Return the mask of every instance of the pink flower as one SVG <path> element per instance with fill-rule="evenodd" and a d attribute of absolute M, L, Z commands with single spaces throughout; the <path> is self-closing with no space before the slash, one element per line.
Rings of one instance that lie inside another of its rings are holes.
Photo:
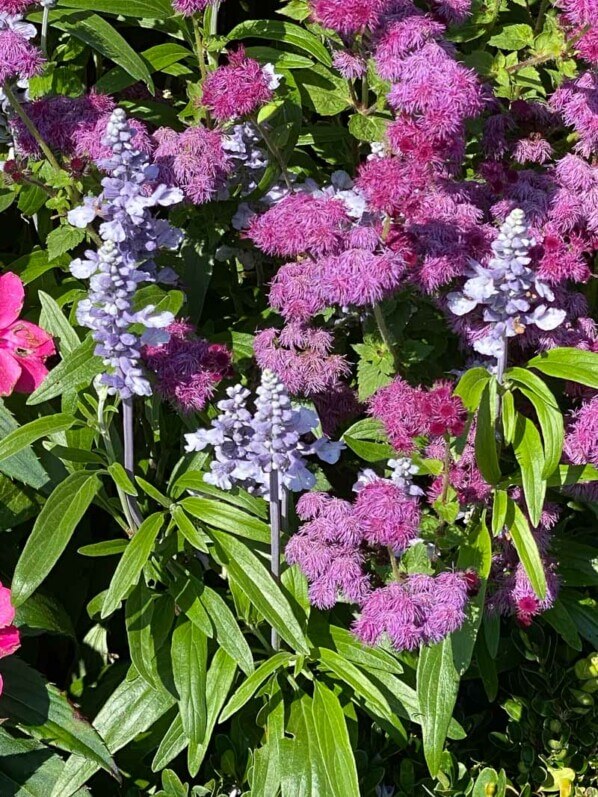
<path fill-rule="evenodd" d="M 346 51 L 338 51 L 334 53 L 333 60 L 334 67 L 347 79 L 356 79 L 362 77 L 367 70 L 367 65 L 364 59 L 354 55 Z"/>
<path fill-rule="evenodd" d="M 19 15 L 25 12 L 31 4 L 38 1 L 36 0 L 0 0 L 0 13 L 5 13 L 11 15 Z"/>
<path fill-rule="evenodd" d="M 433 435 L 443 436 L 447 434 L 454 436 L 458 436 L 462 434 L 465 427 L 465 422 L 467 418 L 467 414 L 460 397 L 452 395 L 452 385 L 448 382 L 439 382 L 428 392 L 423 397 L 423 413 L 427 421 L 429 433 Z"/>
<path fill-rule="evenodd" d="M 575 412 L 572 422 L 568 429 L 565 441 L 565 452 L 572 463 L 577 464 L 592 464 L 598 467 L 598 395 L 582 405 L 580 409 Z"/>
<path fill-rule="evenodd" d="M 8 396 L 14 392 L 31 393 L 41 384 L 48 372 L 44 363 L 47 358 L 56 353 L 52 339 L 44 330 L 32 323 L 18 319 L 23 307 L 25 294 L 22 282 L 16 274 L 9 272 L 0 276 L 0 396 Z"/>
<path fill-rule="evenodd" d="M 214 4 L 215 0 L 173 0 L 172 3 L 174 10 L 186 16 L 191 16 L 194 14 L 204 10 L 210 5 Z"/>
<path fill-rule="evenodd" d="M 595 151 L 598 146 L 598 75 L 593 71 L 586 71 L 574 80 L 567 81 L 555 91 L 551 99 L 551 107 L 556 111 L 560 112 L 566 124 L 574 128 L 580 139 L 574 149 L 586 157 L 590 157 Z"/>
<path fill-rule="evenodd" d="M 170 338 L 168 343 L 158 346 L 147 346 L 143 349 L 142 356 L 149 369 L 156 374 L 156 389 L 161 396 L 175 404 L 185 412 L 201 411 L 212 396 L 218 383 L 231 375 L 231 354 L 225 346 L 210 343 L 195 336 L 193 326 L 183 321 L 178 321 L 168 327 Z"/>
<path fill-rule="evenodd" d="M 343 34 L 348 35 L 356 33 L 365 29 L 371 29 L 375 27 L 383 14 L 392 4 L 392 0 L 309 0 L 309 5 L 312 10 L 313 18 L 322 25 Z"/>
<path fill-rule="evenodd" d="M 370 401 L 370 413 L 383 423 L 391 443 L 397 450 L 406 453 L 414 450 L 413 438 L 426 433 L 427 429 L 426 421 L 422 409 L 423 391 L 419 388 L 414 388 L 398 376 L 391 384 L 377 391 Z"/>
<path fill-rule="evenodd" d="M 417 499 L 407 495 L 400 487 L 385 479 L 376 479 L 360 489 L 355 506 L 354 517 L 368 543 L 392 548 L 396 555 L 401 555 L 418 535 L 420 516 L 419 503 Z"/>
<path fill-rule="evenodd" d="M 12 624 L 15 616 L 15 610 L 11 603 L 11 593 L 9 589 L 5 587 L 0 583 L 0 658 L 6 657 L 15 653 L 20 646 L 20 634 L 17 628 Z M 2 677 L 0 675 L 0 694 L 2 693 L 3 687 Z"/>
<path fill-rule="evenodd" d="M 0 31 L 0 84 L 12 79 L 28 79 L 40 73 L 44 63 L 44 59 L 40 50 L 34 46 L 14 29 L 6 28 Z"/>
<path fill-rule="evenodd" d="M 258 62 L 246 56 L 244 48 L 240 48 L 235 52 L 230 53 L 228 65 L 220 67 L 207 76 L 203 84 L 202 104 L 209 109 L 216 120 L 221 122 L 249 115 L 273 98 L 273 79 Z"/>

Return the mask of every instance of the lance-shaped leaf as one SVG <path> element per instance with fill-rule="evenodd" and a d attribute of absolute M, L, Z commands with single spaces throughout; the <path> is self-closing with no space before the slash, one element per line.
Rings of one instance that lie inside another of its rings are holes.
<path fill-rule="evenodd" d="M 546 492 L 546 482 L 542 475 L 544 468 L 544 453 L 539 433 L 532 421 L 518 413 L 516 424 L 513 446 L 516 458 L 521 470 L 522 481 L 525 498 L 530 518 L 534 527 L 538 526 L 541 518 Z"/>

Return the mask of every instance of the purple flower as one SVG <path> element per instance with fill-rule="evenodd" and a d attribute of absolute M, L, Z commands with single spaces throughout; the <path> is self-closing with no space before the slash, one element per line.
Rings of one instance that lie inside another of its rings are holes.
<path fill-rule="evenodd" d="M 419 501 L 389 480 L 381 479 L 374 479 L 359 491 L 355 507 L 354 518 L 362 531 L 364 539 L 372 545 L 378 545 L 391 548 L 396 555 L 401 555 L 418 535 L 420 518 Z"/>
<path fill-rule="evenodd" d="M 174 10 L 186 16 L 191 16 L 204 10 L 210 5 L 214 4 L 217 0 L 172 0 L 172 5 Z"/>
<path fill-rule="evenodd" d="M 28 42 L 35 33 L 35 27 L 21 21 L 21 17 L 9 14 L 0 10 L 0 85 L 8 81 L 28 79 L 40 73 L 44 63 L 44 59 L 40 50 Z"/>

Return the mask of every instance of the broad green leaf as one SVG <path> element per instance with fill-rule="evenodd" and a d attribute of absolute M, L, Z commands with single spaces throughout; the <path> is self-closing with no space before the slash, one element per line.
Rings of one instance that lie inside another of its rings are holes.
<path fill-rule="evenodd" d="M 164 524 L 164 513 L 156 513 L 151 515 L 144 521 L 128 544 L 111 581 L 102 609 L 101 617 L 105 618 L 111 615 L 118 607 L 130 588 L 137 584 L 143 568 L 150 556 L 158 535 Z"/>
<path fill-rule="evenodd" d="M 39 290 L 38 295 L 41 305 L 40 322 L 40 326 L 60 340 L 60 349 L 63 356 L 68 354 L 74 350 L 81 344 L 77 334 L 67 320 L 56 301 L 48 294 Z"/>
<path fill-rule="evenodd" d="M 302 99 L 304 104 L 314 109 L 320 116 L 335 116 L 351 106 L 351 97 L 346 80 L 340 77 L 334 72 L 321 64 L 316 64 L 310 69 L 298 70 L 294 75 L 300 90 Z"/>
<path fill-rule="evenodd" d="M 10 433 L 0 441 L 0 468 L 3 461 L 12 457 L 42 438 L 69 429 L 75 422 L 75 418 L 69 414 L 62 413 L 38 418 Z"/>
<path fill-rule="evenodd" d="M 190 497 L 182 500 L 179 505 L 188 513 L 214 528 L 226 531 L 247 539 L 268 543 L 270 539 L 270 533 L 269 526 L 261 520 L 233 506 L 206 498 Z"/>
<path fill-rule="evenodd" d="M 502 531 L 505 525 L 507 515 L 508 503 L 508 494 L 503 490 L 495 490 L 492 512 L 492 532 L 494 537 L 498 536 Z"/>
<path fill-rule="evenodd" d="M 46 502 L 37 519 L 18 562 L 12 581 L 12 601 L 15 606 L 22 604 L 42 582 L 57 562 L 70 540 L 77 526 L 89 507 L 101 485 L 100 481 L 94 473 L 85 471 L 78 471 L 71 474 L 57 486 Z"/>
<path fill-rule="evenodd" d="M 252 551 L 239 539 L 224 532 L 210 530 L 209 534 L 215 542 L 217 551 L 231 578 L 266 620 L 294 650 L 307 654 L 309 650 L 308 643 L 288 601 L 267 569 Z"/>
<path fill-rule="evenodd" d="M 386 699 L 380 690 L 376 687 L 365 673 L 336 652 L 322 647 L 319 651 L 319 664 L 330 671 L 339 679 L 350 686 L 356 694 L 367 700 L 380 715 L 385 716 L 390 715 L 390 708 Z"/>
<path fill-rule="evenodd" d="M 385 141 L 388 125 L 391 120 L 386 117 L 380 116 L 374 114 L 368 115 L 357 113 L 350 116 L 348 127 L 351 134 L 360 141 L 373 142 Z"/>
<path fill-rule="evenodd" d="M 553 541 L 551 547 L 555 554 L 559 565 L 559 576 L 565 586 L 576 587 L 587 587 L 598 586 L 598 548 L 591 545 L 584 544 L 571 539 L 569 535 Z"/>
<path fill-rule="evenodd" d="M 29 398 L 27 404 L 34 405 L 52 399 L 70 390 L 76 390 L 84 388 L 90 385 L 94 377 L 102 371 L 103 365 L 101 358 L 93 354 L 97 343 L 90 337 L 68 354 L 58 366 L 51 371 L 44 381 Z"/>
<path fill-rule="evenodd" d="M 298 691 L 290 707 L 290 714 L 286 730 L 293 738 L 284 738 L 280 740 L 280 754 L 282 797 L 309 797 L 327 794 L 326 782 L 321 753 L 313 719 L 312 698 L 303 691 Z"/>
<path fill-rule="evenodd" d="M 572 348 L 565 347 L 552 349 L 537 356 L 528 362 L 527 366 L 540 371 L 550 376 L 568 380 L 585 385 L 594 389 L 598 389 L 598 353 Z"/>
<path fill-rule="evenodd" d="M 15 625 L 20 629 L 22 635 L 36 635 L 42 633 L 50 633 L 59 634 L 75 638 L 75 633 L 71 619 L 60 602 L 56 598 L 39 590 L 16 609 Z"/>
<path fill-rule="evenodd" d="M 47 237 L 46 242 L 48 253 L 48 258 L 49 262 L 53 261 L 61 255 L 72 250 L 81 243 L 85 238 L 85 231 L 79 228 L 73 227 L 66 223 L 54 229 Z"/>
<path fill-rule="evenodd" d="M 503 27 L 501 32 L 491 37 L 488 43 L 493 47 L 503 49 L 510 52 L 518 50 L 531 45 L 534 39 L 534 31 L 528 24 L 511 24 Z"/>
<path fill-rule="evenodd" d="M 161 741 L 152 763 L 152 771 L 159 772 L 166 766 L 187 747 L 189 741 L 186 736 L 183 729 L 181 715 L 177 712 L 172 722 Z"/>
<path fill-rule="evenodd" d="M 174 705 L 175 701 L 174 697 L 164 690 L 154 690 L 132 669 L 133 678 L 123 680 L 101 709 L 94 721 L 93 725 L 106 743 L 112 755 L 125 746 L 134 738 L 148 729 Z M 99 767 L 95 764 L 84 760 L 79 756 L 71 756 L 67 761 L 62 773 L 55 785 L 50 797 L 70 797 L 95 774 Z"/>
<path fill-rule="evenodd" d="M 507 520 L 512 540 L 532 586 L 536 594 L 540 599 L 544 599 L 546 595 L 546 579 L 543 565 L 536 541 L 530 529 L 528 522 L 520 508 L 509 498 L 509 509 L 507 515 Z"/>
<path fill-rule="evenodd" d="M 539 432 L 531 420 L 518 413 L 516 424 L 513 446 L 516 458 L 521 470 L 523 489 L 530 518 L 533 526 L 537 527 L 540 522 L 546 493 L 546 482 L 542 477 L 544 466 L 544 453 Z"/>
<path fill-rule="evenodd" d="M 49 481 L 49 477 L 39 462 L 33 450 L 28 448 L 17 455 L 0 463 L 0 471 L 8 476 L 36 489 L 43 487 Z M 20 428 L 18 424 L 0 399 L 0 437 L 3 439 Z"/>
<path fill-rule="evenodd" d="M 18 738 L 12 737 L 5 728 L 0 728 L 0 793 L 9 797 L 48 797 L 61 772 L 63 765 L 62 759 L 53 753 L 51 749 L 31 739 Z M 91 797 L 88 789 L 81 789 L 76 791 L 77 797 Z"/>
<path fill-rule="evenodd" d="M 593 646 L 594 650 L 598 650 L 598 602 L 592 598 L 587 598 L 568 590 L 562 594 L 561 600 L 574 623 L 579 634 Z"/>
<path fill-rule="evenodd" d="M 59 7 L 87 10 L 109 14 L 150 19 L 167 19 L 175 13 L 169 0 L 60 0 Z"/>
<path fill-rule="evenodd" d="M 282 668 L 288 667 L 293 658 L 292 654 L 288 652 L 278 652 L 273 655 L 258 667 L 249 677 L 245 679 L 241 685 L 234 693 L 224 708 L 219 718 L 219 723 L 222 723 L 232 716 L 246 704 L 273 673 Z"/>
<path fill-rule="evenodd" d="M 547 480 L 547 485 L 553 487 L 571 485 L 581 483 L 590 483 L 598 480 L 598 469 L 592 465 L 565 465 L 559 467 L 557 472 L 553 473 Z"/>
<path fill-rule="evenodd" d="M 490 373 L 487 369 L 480 367 L 476 367 L 465 372 L 459 381 L 455 389 L 454 394 L 460 397 L 467 409 L 471 412 L 475 411 L 479 407 L 483 393 L 491 377 Z"/>
<path fill-rule="evenodd" d="M 251 782 L 252 794 L 258 794 L 262 797 L 279 797 L 282 777 L 281 770 L 281 741 L 284 737 L 285 713 L 285 702 L 282 696 L 280 687 L 277 681 L 273 681 L 270 692 L 270 698 L 266 708 L 267 716 L 265 728 L 265 743 L 254 752 L 253 771 Z"/>
<path fill-rule="evenodd" d="M 363 440 L 359 440 L 352 437 L 347 433 L 343 436 L 343 440 L 349 448 L 363 460 L 369 462 L 376 462 L 388 459 L 396 453 L 392 446 L 388 443 L 380 443 Z"/>
<path fill-rule="evenodd" d="M 312 710 L 315 729 L 319 744 L 327 786 L 325 793 L 331 797 L 360 797 L 360 792 L 356 764 L 349 737 L 344 712 L 337 696 L 323 684 L 316 681 L 314 685 L 314 694 Z"/>
<path fill-rule="evenodd" d="M 212 621 L 201 600 L 202 594 L 205 588 L 203 583 L 192 575 L 184 573 L 178 578 L 175 583 L 170 586 L 170 592 L 178 609 L 208 637 L 213 637 L 213 628 Z"/>
<path fill-rule="evenodd" d="M 184 618 L 179 620 L 172 636 L 171 655 L 173 678 L 179 697 L 179 707 L 184 731 L 190 742 L 199 743 L 203 741 L 207 726 L 206 681 L 207 675 L 207 637 L 197 625 Z"/>
<path fill-rule="evenodd" d="M 200 596 L 201 603 L 209 615 L 214 626 L 216 639 L 218 643 L 233 659 L 243 672 L 248 674 L 254 671 L 254 664 L 251 650 L 240 628 L 235 616 L 218 592 L 206 586 Z"/>
<path fill-rule="evenodd" d="M 0 670 L 3 680 L 3 690 L 0 699 L 0 714 L 36 739 L 46 741 L 63 750 L 78 755 L 108 771 L 113 775 L 118 775 L 117 767 L 104 742 L 96 730 L 91 726 L 56 688 L 44 682 L 41 676 L 16 656 L 12 656 L 0 661 Z"/>
<path fill-rule="evenodd" d="M 257 38 L 282 42 L 308 53 L 327 66 L 332 65 L 332 60 L 328 51 L 318 38 L 299 26 L 291 23 L 275 20 L 253 20 L 240 23 L 228 34 L 228 41 Z"/>
<path fill-rule="evenodd" d="M 101 16 L 83 11 L 80 15 L 69 15 L 62 18 L 53 20 L 53 26 L 82 41 L 94 51 L 99 53 L 119 66 L 135 79 L 144 82 L 151 91 L 154 87 L 151 75 L 145 63 L 117 30 Z"/>
<path fill-rule="evenodd" d="M 311 67 L 313 63 L 311 59 L 288 51 L 281 50 L 266 46 L 255 46 L 246 48 L 247 55 L 263 64 L 271 63 L 276 67 L 280 69 L 303 69 Z"/>
<path fill-rule="evenodd" d="M 138 673 L 150 686 L 155 687 L 159 680 L 156 670 L 156 658 L 157 650 L 156 645 L 159 641 L 155 636 L 152 622 L 154 618 L 154 594 L 141 579 L 127 599 L 125 607 L 125 613 L 128 643 L 131 660 Z"/>
<path fill-rule="evenodd" d="M 360 643 L 350 631 L 325 621 L 320 613 L 315 613 L 311 616 L 308 631 L 308 636 L 311 642 L 318 647 L 330 648 L 351 662 L 360 666 L 368 671 L 381 670 L 394 674 L 399 674 L 403 672 L 403 667 L 397 658 L 381 648 L 367 647 Z"/>
<path fill-rule="evenodd" d="M 435 777 L 440 769 L 443 750 L 458 693 L 460 679 L 454 664 L 451 637 L 447 637 L 444 641 L 433 646 L 421 648 L 417 670 L 417 690 L 422 716 L 422 733 L 425 759 L 431 775 Z"/>
<path fill-rule="evenodd" d="M 582 651 L 582 643 L 576 626 L 564 603 L 559 598 L 550 609 L 542 613 L 542 620 L 546 622 L 554 628 L 571 648 L 578 651 Z"/>
<path fill-rule="evenodd" d="M 168 42 L 163 44 L 159 44 L 142 51 L 140 55 L 151 73 L 159 72 L 189 57 L 194 58 L 191 50 L 175 42 Z M 115 67 L 102 75 L 95 85 L 95 90 L 102 93 L 116 93 L 134 84 L 136 80 L 119 67 Z"/>
<path fill-rule="evenodd" d="M 491 390 L 489 383 L 484 387 L 477 417 L 475 443 L 476 462 L 485 480 L 491 484 L 497 483 L 502 478 L 498 459 L 495 420 L 495 391 Z"/>
<path fill-rule="evenodd" d="M 13 529 L 20 524 L 38 515 L 42 504 L 42 499 L 26 487 L 22 486 L 0 473 L 0 531 Z"/>

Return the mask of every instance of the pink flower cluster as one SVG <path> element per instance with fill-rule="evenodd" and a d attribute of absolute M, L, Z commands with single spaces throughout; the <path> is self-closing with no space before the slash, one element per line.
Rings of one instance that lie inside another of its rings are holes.
<path fill-rule="evenodd" d="M 48 371 L 45 364 L 47 359 L 56 353 L 52 338 L 38 326 L 19 318 L 24 305 L 25 293 L 22 281 L 16 274 L 8 272 L 0 276 L 0 396 L 9 396 L 14 392 L 31 393 L 42 383 Z"/>
<path fill-rule="evenodd" d="M 273 90 L 278 84 L 273 72 L 269 72 L 266 67 L 262 67 L 257 61 L 246 56 L 244 48 L 240 48 L 229 54 L 229 64 L 218 68 L 207 76 L 203 83 L 202 105 L 207 108 L 218 122 L 224 122 L 249 115 L 273 99 Z"/>
<path fill-rule="evenodd" d="M 565 23 L 565 27 L 570 38 L 576 38 L 576 50 L 583 59 L 593 64 L 598 64 L 598 5 L 592 0 L 560 0 L 557 4 L 562 10 L 561 20 Z"/>
<path fill-rule="evenodd" d="M 17 15 L 29 5 L 15 0 L 8 0 L 0 9 L 0 85 L 12 80 L 26 80 L 40 73 L 44 63 L 44 59 L 40 50 L 29 42 L 35 34 L 35 28 L 21 21 L 19 16 L 11 16 L 15 14 Z"/>
<path fill-rule="evenodd" d="M 15 611 L 11 603 L 11 593 L 9 589 L 5 587 L 0 582 L 0 659 L 14 654 L 20 646 L 20 634 L 17 628 L 13 624 L 15 616 Z M 0 675 L 0 695 L 3 690 L 3 681 Z"/>
<path fill-rule="evenodd" d="M 155 386 L 157 392 L 184 412 L 201 411 L 212 396 L 219 382 L 232 375 L 231 354 L 224 345 L 212 344 L 196 336 L 194 326 L 184 321 L 177 321 L 167 328 L 170 336 L 168 343 L 156 346 L 146 346 L 142 351 L 143 360 L 148 368 L 155 373 L 156 381 Z"/>
<path fill-rule="evenodd" d="M 314 20 L 326 27 L 345 35 L 350 35 L 367 30 L 372 30 L 379 22 L 382 15 L 392 4 L 392 0 L 308 0 Z"/>
<path fill-rule="evenodd" d="M 209 6 L 214 4 L 216 0 L 173 0 L 172 4 L 175 11 L 186 16 L 191 16 L 204 10 Z"/>
<path fill-rule="evenodd" d="M 407 453 L 414 451 L 416 446 L 414 437 L 428 437 L 459 436 L 464 432 L 467 414 L 460 398 L 453 395 L 450 383 L 440 382 L 429 390 L 418 387 L 413 387 L 398 376 L 390 385 L 377 391 L 370 401 L 370 413 L 383 423 L 390 441 L 396 450 Z"/>

